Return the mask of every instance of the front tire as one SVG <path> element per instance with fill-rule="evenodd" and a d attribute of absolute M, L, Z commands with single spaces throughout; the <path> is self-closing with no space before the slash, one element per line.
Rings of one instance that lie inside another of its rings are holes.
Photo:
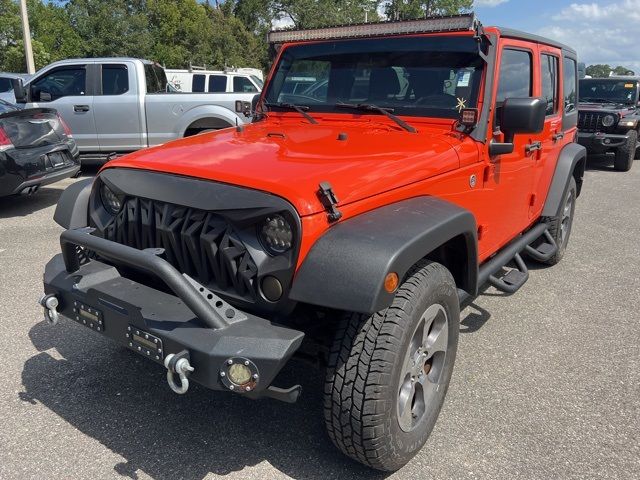
<path fill-rule="evenodd" d="M 422 261 L 411 270 L 397 292 L 391 307 L 371 315 L 353 313 L 345 314 L 337 331 L 326 373 L 324 403 L 325 421 L 329 436 L 335 445 L 345 454 L 366 465 L 379 470 L 394 471 L 406 464 L 424 445 L 435 424 L 445 396 L 453 370 L 458 342 L 460 312 L 456 285 L 449 271 L 436 262 Z"/>
<path fill-rule="evenodd" d="M 638 132 L 634 130 L 630 130 L 627 142 L 622 146 L 617 148 L 615 153 L 614 170 L 626 172 L 629 171 L 632 167 L 636 152 L 638 136 Z"/>

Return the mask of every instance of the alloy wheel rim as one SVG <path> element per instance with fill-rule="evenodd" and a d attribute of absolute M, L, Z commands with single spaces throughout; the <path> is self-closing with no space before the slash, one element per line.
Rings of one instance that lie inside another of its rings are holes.
<path fill-rule="evenodd" d="M 397 416 L 400 428 L 405 432 L 409 432 L 415 429 L 425 415 L 428 405 L 434 401 L 441 387 L 444 368 L 447 357 L 448 329 L 448 316 L 443 306 L 439 304 L 433 304 L 423 313 L 412 335 L 403 364 L 397 401 Z"/>

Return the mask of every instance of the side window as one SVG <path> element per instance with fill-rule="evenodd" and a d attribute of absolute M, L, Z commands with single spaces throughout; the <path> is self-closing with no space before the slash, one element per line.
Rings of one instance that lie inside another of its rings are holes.
<path fill-rule="evenodd" d="M 223 75 L 210 75 L 209 80 L 209 85 L 208 92 L 224 93 L 226 91 L 227 77 Z"/>
<path fill-rule="evenodd" d="M 204 92 L 205 88 L 206 76 L 202 74 L 197 74 L 199 75 L 193 75 L 192 82 L 192 92 Z"/>
<path fill-rule="evenodd" d="M 563 65 L 564 70 L 563 75 L 563 93 L 564 109 L 565 113 L 570 113 L 576 111 L 577 89 L 577 77 L 576 72 L 577 68 L 576 61 L 570 58 L 563 58 Z"/>
<path fill-rule="evenodd" d="M 74 66 L 70 67 L 63 67 L 57 68 L 49 72 L 43 77 L 33 82 L 31 86 L 32 97 L 34 101 L 38 102 L 51 101 L 67 96 L 78 96 L 86 94 L 86 70 L 85 66 Z"/>
<path fill-rule="evenodd" d="M 546 116 L 552 115 L 557 112 L 558 96 L 558 58 L 551 55 L 543 54 L 541 57 L 541 66 L 542 96 L 546 103 Z"/>
<path fill-rule="evenodd" d="M 102 65 L 102 95 L 121 95 L 129 90 L 129 85 L 128 70 L 126 65 Z"/>
<path fill-rule="evenodd" d="M 248 77 L 234 76 L 233 79 L 233 92 L 238 93 L 252 93 L 256 92 L 257 94 L 257 89 L 251 82 Z"/>
<path fill-rule="evenodd" d="M 500 67 L 498 89 L 496 102 L 500 104 L 507 98 L 519 98 L 530 97 L 532 94 L 532 60 L 531 53 L 526 51 L 510 49 L 504 49 L 502 55 Z"/>

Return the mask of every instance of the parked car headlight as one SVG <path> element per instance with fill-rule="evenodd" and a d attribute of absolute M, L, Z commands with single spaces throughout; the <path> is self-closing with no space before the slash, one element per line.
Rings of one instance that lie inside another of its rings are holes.
<path fill-rule="evenodd" d="M 103 183 L 100 188 L 100 195 L 103 205 L 108 212 L 115 215 L 121 210 L 122 206 L 122 202 L 118 197 L 107 185 Z"/>
<path fill-rule="evenodd" d="M 284 253 L 292 248 L 293 236 L 293 230 L 290 224 L 282 215 L 276 214 L 267 217 L 260 227 L 259 233 L 261 241 L 265 249 L 270 253 L 275 255 Z"/>
<path fill-rule="evenodd" d="M 612 115 L 605 115 L 602 120 L 602 122 L 603 126 L 608 127 L 612 126 L 615 122 L 615 117 Z"/>

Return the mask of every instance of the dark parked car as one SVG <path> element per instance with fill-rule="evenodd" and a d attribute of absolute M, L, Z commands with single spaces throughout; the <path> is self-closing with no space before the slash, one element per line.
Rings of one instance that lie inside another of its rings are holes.
<path fill-rule="evenodd" d="M 610 152 L 615 152 L 614 168 L 619 171 L 627 171 L 631 169 L 638 145 L 638 139 L 640 127 L 640 112 L 638 105 L 640 86 L 640 78 L 634 77 L 612 77 L 593 79 L 580 79 L 579 92 L 578 142 L 587 148 L 588 152 L 598 154 Z"/>
<path fill-rule="evenodd" d="M 7 102 L 0 100 L 0 197 L 9 195 L 34 193 L 39 187 L 76 175 L 80 169 L 78 157 L 79 153 L 70 130 L 54 109 L 40 108 L 22 110 Z"/>

